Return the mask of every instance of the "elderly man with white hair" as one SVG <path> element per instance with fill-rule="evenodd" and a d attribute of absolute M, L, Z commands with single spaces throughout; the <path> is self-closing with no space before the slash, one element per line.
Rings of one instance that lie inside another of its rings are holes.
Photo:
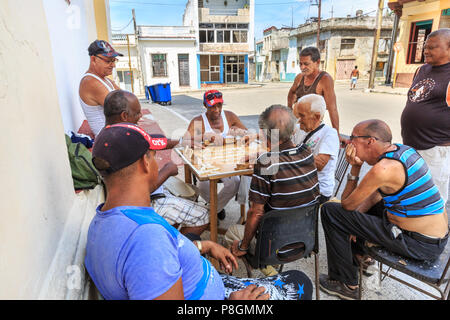
<path fill-rule="evenodd" d="M 317 168 L 321 196 L 319 201 L 322 203 L 328 201 L 332 195 L 334 188 L 335 181 L 334 177 L 339 149 L 339 139 L 337 130 L 323 123 L 323 118 L 326 111 L 326 104 L 324 99 L 321 95 L 313 94 L 309 94 L 300 98 L 294 106 L 294 115 L 298 118 L 298 122 L 300 129 L 293 137 L 294 144 L 298 145 L 302 143 L 306 144 L 311 150 L 314 156 L 314 161 Z"/>

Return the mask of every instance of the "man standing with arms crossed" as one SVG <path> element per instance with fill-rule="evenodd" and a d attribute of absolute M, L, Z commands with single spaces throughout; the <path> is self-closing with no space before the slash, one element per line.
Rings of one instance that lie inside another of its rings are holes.
<path fill-rule="evenodd" d="M 445 204 L 448 198 L 450 171 L 450 28 L 443 28 L 429 34 L 424 47 L 425 64 L 417 70 L 412 84 L 408 94 L 406 105 L 401 117 L 401 132 L 404 144 L 411 146 L 417 150 L 426 162 L 431 172 L 433 180 L 437 186 Z"/>
<path fill-rule="evenodd" d="M 292 86 L 289 91 L 287 99 L 287 106 L 292 110 L 294 103 L 303 96 L 309 94 L 316 94 L 321 95 L 324 97 L 329 114 L 332 126 L 334 128 L 339 132 L 339 117 L 337 108 L 336 97 L 334 89 L 334 83 L 332 77 L 327 72 L 319 70 L 320 64 L 320 51 L 315 47 L 306 47 L 300 53 L 300 63 L 301 73 L 297 75 Z"/>

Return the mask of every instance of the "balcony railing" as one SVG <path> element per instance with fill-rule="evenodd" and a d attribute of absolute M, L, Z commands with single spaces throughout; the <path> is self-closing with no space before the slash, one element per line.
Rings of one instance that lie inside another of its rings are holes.
<path fill-rule="evenodd" d="M 215 9 L 211 8 L 209 10 L 209 14 L 212 15 L 229 16 L 238 16 L 238 10 L 240 9 L 224 9 L 220 8 Z"/>

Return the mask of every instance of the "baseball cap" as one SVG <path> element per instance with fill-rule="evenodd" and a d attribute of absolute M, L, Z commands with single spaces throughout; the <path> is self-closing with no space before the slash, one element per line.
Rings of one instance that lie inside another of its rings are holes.
<path fill-rule="evenodd" d="M 148 150 L 161 150 L 167 148 L 167 139 L 164 135 L 158 134 L 154 134 L 150 135 L 137 125 L 130 123 L 118 123 L 120 124 L 108 125 L 100 131 L 95 140 L 92 152 L 92 160 L 94 165 L 101 174 L 109 174 L 115 172 L 132 164 L 142 157 Z"/>
<path fill-rule="evenodd" d="M 222 93 L 217 90 L 209 90 L 204 93 L 203 100 L 204 104 L 208 106 L 209 107 L 211 107 L 218 103 L 223 103 L 223 98 Z"/>
<path fill-rule="evenodd" d="M 113 49 L 113 47 L 107 42 L 103 40 L 96 40 L 90 44 L 88 48 L 89 56 L 92 56 L 100 54 L 106 57 L 110 57 L 123 56 L 123 54 L 119 53 Z"/>

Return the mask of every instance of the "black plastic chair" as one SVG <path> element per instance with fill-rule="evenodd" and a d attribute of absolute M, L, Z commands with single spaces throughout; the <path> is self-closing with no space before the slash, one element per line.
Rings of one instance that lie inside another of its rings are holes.
<path fill-rule="evenodd" d="M 346 159 L 345 154 L 345 148 L 340 147 L 336 166 L 335 177 L 335 187 L 333 195 L 333 197 L 336 197 L 339 191 L 341 185 L 344 179 L 349 166 L 349 164 Z"/>
<path fill-rule="evenodd" d="M 371 256 L 374 260 L 378 261 L 379 285 L 387 276 L 397 281 L 429 296 L 436 299 L 445 300 L 449 300 L 450 282 L 450 274 L 449 270 L 450 264 L 450 244 L 447 242 L 447 246 L 437 260 L 433 261 L 420 261 L 395 254 L 379 246 L 366 247 L 367 254 Z M 403 279 L 401 279 L 389 273 L 392 269 L 401 272 L 433 288 L 440 293 L 440 297 Z M 362 277 L 363 267 L 360 267 L 360 287 L 362 284 Z M 389 267 L 387 270 L 383 270 L 383 264 Z M 448 283 L 442 288 L 446 281 Z M 360 290 L 360 300 L 362 290 Z"/>
<path fill-rule="evenodd" d="M 303 208 L 284 210 L 273 210 L 265 213 L 259 225 L 256 237 L 256 245 L 254 254 L 247 253 L 243 260 L 247 270 L 248 277 L 252 277 L 252 269 L 264 268 L 268 265 L 281 265 L 279 271 L 281 272 L 284 264 L 310 256 L 314 253 L 315 261 L 315 273 L 316 299 L 320 300 L 319 291 L 319 282 L 318 271 L 319 266 L 318 255 L 319 246 L 318 235 L 318 219 L 320 204 L 315 204 Z"/>

